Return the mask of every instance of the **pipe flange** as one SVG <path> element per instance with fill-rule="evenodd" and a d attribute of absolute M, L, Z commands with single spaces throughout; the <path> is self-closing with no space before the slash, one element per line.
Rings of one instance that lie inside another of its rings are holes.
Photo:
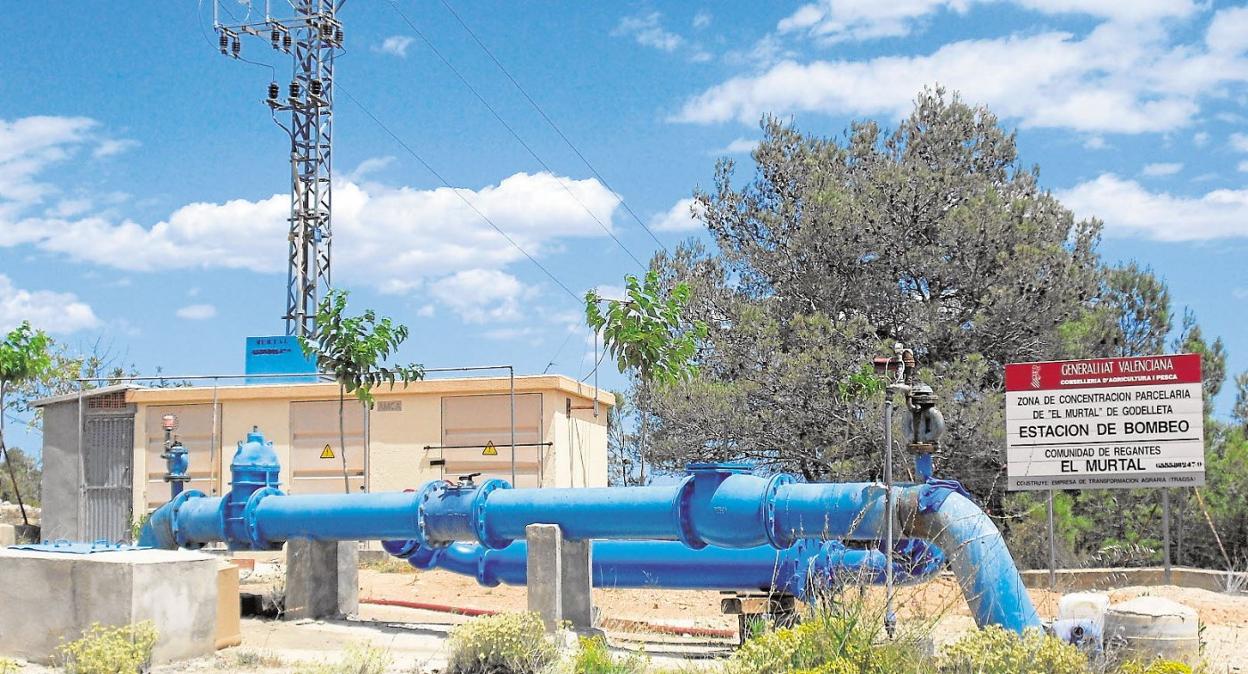
<path fill-rule="evenodd" d="M 183 540 L 180 527 L 178 525 L 178 516 L 180 508 L 191 498 L 205 497 L 204 493 L 198 490 L 189 490 L 179 493 L 170 503 L 170 532 L 174 540 L 179 547 L 191 549 L 203 548 L 203 543 L 197 543 Z"/>
<path fill-rule="evenodd" d="M 781 486 L 795 483 L 796 479 L 789 474 L 781 473 L 771 477 L 765 488 L 763 498 L 765 533 L 770 544 L 777 549 L 785 549 L 793 543 L 793 539 L 777 529 L 776 523 L 777 517 L 777 494 Z"/>
<path fill-rule="evenodd" d="M 261 501 L 268 496 L 283 495 L 279 489 L 272 487 L 265 487 L 252 493 L 244 507 L 242 517 L 248 537 L 248 542 L 253 550 L 265 550 L 274 546 L 262 537 L 257 524 L 256 511 Z"/>
<path fill-rule="evenodd" d="M 448 546 L 450 541 L 433 541 L 428 534 L 424 507 L 434 496 L 446 490 L 449 483 L 443 480 L 437 480 L 425 484 L 420 490 L 416 499 L 417 505 L 416 521 L 418 535 L 422 544 L 432 548 L 440 548 Z"/>
<path fill-rule="evenodd" d="M 488 549 L 500 550 L 507 547 L 512 541 L 508 539 L 490 536 L 486 523 L 486 506 L 489 495 L 493 492 L 500 489 L 512 489 L 511 485 L 507 481 L 500 479 L 490 479 L 483 483 L 478 489 L 473 499 L 471 510 L 474 531 L 480 543 Z"/>
<path fill-rule="evenodd" d="M 680 483 L 674 505 L 674 515 L 678 525 L 678 540 L 691 549 L 701 549 L 707 547 L 707 542 L 700 540 L 690 514 L 691 508 L 691 502 L 695 486 L 695 475 L 688 475 Z"/>

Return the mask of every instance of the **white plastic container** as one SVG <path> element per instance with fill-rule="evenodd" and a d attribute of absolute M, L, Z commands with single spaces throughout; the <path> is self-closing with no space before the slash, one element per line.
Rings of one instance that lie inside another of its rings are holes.
<path fill-rule="evenodd" d="M 1108 596 L 1098 593 L 1082 592 L 1065 595 L 1059 600 L 1058 615 L 1052 626 L 1054 635 L 1066 642 L 1076 645 L 1092 653 L 1098 653 L 1102 650 L 1105 618 L 1105 613 L 1109 606 Z"/>
<path fill-rule="evenodd" d="M 1162 658 L 1193 664 L 1199 658 L 1199 623 L 1197 611 L 1187 606 L 1164 598 L 1144 596 L 1109 607 L 1105 615 L 1105 639 L 1106 649 L 1117 654 L 1120 658 L 1147 660 Z"/>

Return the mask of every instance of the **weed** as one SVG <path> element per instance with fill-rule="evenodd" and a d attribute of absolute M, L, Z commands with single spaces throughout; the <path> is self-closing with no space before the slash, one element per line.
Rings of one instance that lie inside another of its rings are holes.
<path fill-rule="evenodd" d="M 942 674 L 984 674 L 990 672 L 997 674 L 1084 674 L 1089 671 L 1087 658 L 1078 648 L 1048 635 L 1037 629 L 1028 630 L 1022 635 L 997 626 L 990 626 L 966 635 L 946 648 L 939 670 Z"/>
<path fill-rule="evenodd" d="M 458 627 L 451 633 L 448 669 L 449 674 L 494 674 L 501 671 L 510 674 L 534 674 L 555 661 L 557 657 L 557 649 L 545 632 L 542 621 L 535 612 L 502 614 L 477 618 Z"/>
<path fill-rule="evenodd" d="M 17 674 L 19 665 L 16 660 L 0 657 L 0 674 Z"/>
<path fill-rule="evenodd" d="M 616 656 L 611 653 L 604 639 L 597 637 L 587 638 L 583 637 L 578 640 L 577 648 L 568 666 L 570 666 L 572 674 L 646 674 L 649 670 L 649 658 L 643 653 L 637 652 Z M 563 671 L 562 667 L 554 671 Z"/>
<path fill-rule="evenodd" d="M 233 665 L 235 669 L 279 668 L 285 666 L 284 660 L 272 652 L 264 651 L 244 650 L 237 651 L 233 655 Z"/>
<path fill-rule="evenodd" d="M 346 647 L 340 660 L 335 663 L 320 663 L 303 665 L 296 669 L 297 674 L 385 674 L 392 661 L 391 655 L 387 650 L 364 644 L 352 644 Z"/>
<path fill-rule="evenodd" d="M 360 565 L 361 569 L 382 573 L 414 573 L 418 570 L 405 560 L 389 556 L 366 562 Z"/>
<path fill-rule="evenodd" d="M 153 647 L 157 639 L 157 632 L 152 622 L 146 621 L 136 624 L 121 626 L 106 626 L 95 623 L 77 640 L 63 644 L 57 648 L 56 657 L 68 674 L 130 674 L 147 671 L 150 666 Z"/>

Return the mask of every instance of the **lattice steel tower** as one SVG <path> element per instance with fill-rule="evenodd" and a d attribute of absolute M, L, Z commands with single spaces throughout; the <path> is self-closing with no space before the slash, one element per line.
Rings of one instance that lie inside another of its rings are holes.
<path fill-rule="evenodd" d="M 220 0 L 214 0 L 214 27 L 218 35 L 221 54 L 241 59 L 241 35 L 248 35 L 267 40 L 272 48 L 292 55 L 293 75 L 285 90 L 276 82 L 269 83 L 266 103 L 271 108 L 274 121 L 290 135 L 291 199 L 289 238 L 289 262 L 285 321 L 287 335 L 315 335 L 315 316 L 318 300 L 330 286 L 332 235 L 331 221 L 332 201 L 331 169 L 332 165 L 333 79 L 334 57 L 343 46 L 343 29 L 335 16 L 346 0 L 287 0 L 294 12 L 293 18 L 275 19 L 266 0 L 264 19 L 249 22 L 247 17 L 235 25 L 225 25 L 219 21 Z M 277 113 L 289 111 L 289 126 L 278 120 Z"/>

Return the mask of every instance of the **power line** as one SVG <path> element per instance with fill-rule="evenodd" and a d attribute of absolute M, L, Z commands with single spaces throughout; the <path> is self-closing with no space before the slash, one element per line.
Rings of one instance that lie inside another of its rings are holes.
<path fill-rule="evenodd" d="M 564 133 L 554 121 L 528 93 L 515 78 L 454 9 L 447 0 L 438 0 L 486 54 L 536 111 L 577 156 L 600 182 L 614 193 L 619 194 L 606 180 Z M 621 204 L 626 211 L 650 236 L 663 250 L 668 251 L 663 243 L 633 210 L 621 196 Z"/>
<path fill-rule="evenodd" d="M 471 93 L 485 106 L 494 117 L 527 152 L 549 173 L 556 179 L 573 200 L 577 202 L 612 240 L 641 268 L 646 269 L 647 265 L 634 254 L 570 188 L 518 133 L 466 78 L 403 12 L 393 0 L 390 5 L 404 21 Z M 621 204 L 625 204 L 621 198 Z"/>
<path fill-rule="evenodd" d="M 345 96 L 427 170 L 497 232 L 512 246 L 522 254 L 574 300 L 579 303 L 583 300 L 548 269 L 529 253 L 491 219 L 480 210 L 423 158 L 350 93 L 342 84 L 337 83 L 338 92 Z"/>

